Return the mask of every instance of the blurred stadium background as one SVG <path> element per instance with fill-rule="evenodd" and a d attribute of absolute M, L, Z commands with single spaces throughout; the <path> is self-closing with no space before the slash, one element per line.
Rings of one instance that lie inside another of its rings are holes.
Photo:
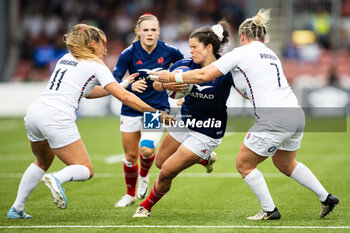
<path fill-rule="evenodd" d="M 139 16 L 147 12 L 155 14 L 160 19 L 161 29 L 161 39 L 179 48 L 186 56 L 190 56 L 188 45 L 188 35 L 192 30 L 202 26 L 211 25 L 224 17 L 231 23 L 233 36 L 229 44 L 224 50 L 225 53 L 240 44 L 237 34 L 238 27 L 245 18 L 253 16 L 261 8 L 272 8 L 272 21 L 270 29 L 271 40 L 268 45 L 279 55 L 283 62 L 284 72 L 303 106 L 308 107 L 350 107 L 350 0 L 171 0 L 167 1 L 157 0 L 73 0 L 69 1 L 51 0 L 0 0 L 0 23 L 1 27 L 0 42 L 0 116 L 23 116 L 28 106 L 42 91 L 56 62 L 66 51 L 62 37 L 75 23 L 84 22 L 97 26 L 105 31 L 108 37 L 108 56 L 104 59 L 109 68 L 113 69 L 122 50 L 130 45 L 134 35 L 134 26 Z M 108 97 L 100 100 L 88 100 L 89 109 L 85 107 L 87 103 L 83 102 L 79 113 L 83 115 L 94 115 L 119 114 L 120 103 Z M 245 101 L 232 95 L 228 106 L 246 106 Z"/>
<path fill-rule="evenodd" d="M 235 156 L 245 134 L 239 130 L 229 129 L 217 151 L 219 158 L 213 173 L 209 175 L 205 174 L 201 166 L 193 166 L 174 180 L 172 190 L 153 209 L 151 218 L 136 220 L 131 217 L 140 201 L 130 208 L 115 209 L 114 202 L 125 193 L 121 160 L 124 156 L 119 129 L 119 118 L 120 102 L 107 96 L 103 99 L 82 101 L 78 114 L 85 116 L 98 116 L 113 115 L 108 117 L 83 117 L 76 122 L 94 164 L 95 178 L 87 182 L 73 182 L 65 184 L 70 207 L 64 211 L 58 210 L 44 185 L 39 185 L 27 202 L 26 211 L 34 217 L 28 221 L 12 221 L 5 218 L 6 214 L 15 197 L 20 179 L 25 169 L 34 159 L 28 143 L 22 119 L 28 106 L 43 90 L 55 63 L 66 52 L 61 38 L 74 24 L 84 21 L 104 29 L 108 37 L 108 55 L 105 60 L 109 68 L 113 69 L 122 50 L 130 45 L 134 35 L 133 31 L 137 18 L 142 14 L 148 12 L 155 14 L 161 22 L 161 39 L 178 47 L 188 57 L 188 35 L 192 30 L 201 26 L 213 24 L 224 17 L 231 23 L 233 36 L 225 52 L 240 44 L 236 34 L 238 27 L 245 18 L 255 15 L 259 8 L 272 8 L 271 39 L 269 45 L 283 60 L 284 71 L 301 104 L 307 107 L 350 107 L 350 0 L 83 0 L 0 0 L 0 197 L 0 232 L 66 232 L 71 224 L 73 232 L 180 232 L 283 232 L 350 232 L 349 159 L 350 123 L 344 124 L 340 130 L 328 131 L 309 130 L 304 134 L 303 143 L 297 159 L 309 166 L 328 190 L 340 198 L 341 204 L 326 220 L 318 218 L 319 202 L 312 193 L 284 176 L 268 161 L 258 167 L 265 175 L 272 195 L 283 215 L 281 221 L 265 223 L 246 222 L 245 218 L 258 210 L 259 204 L 234 167 Z M 233 93 L 229 100 L 229 105 L 239 107 L 248 104 Z M 64 164 L 56 158 L 49 173 L 63 168 Z M 159 171 L 154 165 L 151 171 L 151 184 L 156 178 Z M 316 121 L 317 127 L 331 125 L 328 119 L 322 122 Z M 143 225 L 152 226 L 147 228 L 139 228 Z M 175 228 L 165 228 L 173 224 Z M 190 228 L 191 224 L 199 228 Z"/>

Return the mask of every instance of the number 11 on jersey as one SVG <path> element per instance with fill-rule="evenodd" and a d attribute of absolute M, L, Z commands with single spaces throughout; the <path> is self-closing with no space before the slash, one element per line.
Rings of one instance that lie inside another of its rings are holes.
<path fill-rule="evenodd" d="M 56 92 L 59 88 L 64 75 L 67 70 L 67 69 L 63 71 L 62 70 L 60 78 L 58 79 L 56 85 L 56 90 L 55 88 Z M 51 81 L 51 85 L 49 89 L 52 90 L 55 85 L 56 79 L 58 75 L 59 74 L 61 69 L 58 69 L 55 73 L 55 75 L 52 82 Z"/>

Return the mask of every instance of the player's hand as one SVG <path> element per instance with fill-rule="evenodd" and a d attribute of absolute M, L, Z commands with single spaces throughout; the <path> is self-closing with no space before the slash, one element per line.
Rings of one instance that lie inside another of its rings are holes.
<path fill-rule="evenodd" d="M 135 78 L 140 75 L 138 74 L 140 73 L 135 73 L 126 78 L 128 79 L 129 83 L 130 84 L 134 82 L 135 82 Z"/>
<path fill-rule="evenodd" d="M 162 71 L 156 72 L 151 72 L 149 78 L 150 76 L 151 80 L 166 83 L 170 82 L 169 78 L 171 73 L 169 71 L 163 70 Z"/>
<path fill-rule="evenodd" d="M 175 119 L 166 112 L 164 111 L 160 111 L 161 113 L 161 120 L 162 124 L 163 122 L 167 125 L 173 125 L 175 123 Z"/>
<path fill-rule="evenodd" d="M 143 93 L 143 92 L 147 87 L 146 81 L 143 79 L 141 80 L 139 80 L 133 83 L 131 86 L 132 91 L 136 92 Z"/>
<path fill-rule="evenodd" d="M 178 99 L 177 103 L 175 103 L 179 106 L 182 106 L 185 101 L 185 98 L 182 98 Z"/>
<path fill-rule="evenodd" d="M 188 84 L 178 83 L 173 82 L 169 83 L 163 84 L 164 88 L 165 88 L 172 91 L 181 91 L 185 89 L 186 89 L 187 85 Z"/>

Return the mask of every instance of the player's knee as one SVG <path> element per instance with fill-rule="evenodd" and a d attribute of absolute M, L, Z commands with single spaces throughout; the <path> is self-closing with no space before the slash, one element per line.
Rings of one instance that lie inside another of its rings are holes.
<path fill-rule="evenodd" d="M 173 173 L 169 170 L 168 169 L 163 167 L 160 172 L 158 178 L 158 182 L 171 182 L 171 181 L 174 177 Z"/>
<path fill-rule="evenodd" d="M 160 169 L 161 169 L 162 166 L 164 162 L 157 158 L 155 162 L 155 166 Z"/>
<path fill-rule="evenodd" d="M 154 152 L 155 148 L 154 141 L 152 140 L 142 140 L 140 143 L 140 151 L 143 156 L 143 157 L 147 158 L 152 156 Z"/>
<path fill-rule="evenodd" d="M 287 176 L 290 176 L 294 169 L 296 165 L 296 161 L 295 163 L 282 163 L 278 161 L 273 160 L 274 164 L 279 171 Z"/>
<path fill-rule="evenodd" d="M 243 171 L 244 173 L 244 167 L 243 163 L 239 157 L 237 155 L 235 166 L 236 164 L 236 168 L 239 173 L 242 174 Z"/>
<path fill-rule="evenodd" d="M 243 178 L 247 176 L 251 171 L 255 169 L 256 168 L 249 163 L 243 161 L 245 160 L 236 159 L 236 168 L 239 173 L 240 173 Z"/>
<path fill-rule="evenodd" d="M 132 166 L 136 165 L 139 157 L 138 151 L 133 152 L 135 153 L 125 153 L 125 160 L 130 163 L 131 163 Z"/>

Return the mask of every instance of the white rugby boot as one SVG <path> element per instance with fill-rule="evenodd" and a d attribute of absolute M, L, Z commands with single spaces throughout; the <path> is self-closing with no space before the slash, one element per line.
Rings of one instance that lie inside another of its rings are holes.
<path fill-rule="evenodd" d="M 126 207 L 134 204 L 136 200 L 136 197 L 132 196 L 128 194 L 124 195 L 115 205 L 115 207 Z"/>

